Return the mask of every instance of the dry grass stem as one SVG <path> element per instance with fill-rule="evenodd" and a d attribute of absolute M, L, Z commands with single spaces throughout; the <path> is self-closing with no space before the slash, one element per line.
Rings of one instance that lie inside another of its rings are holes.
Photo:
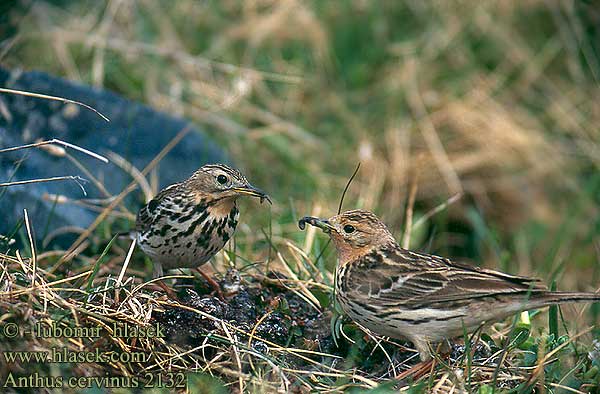
<path fill-rule="evenodd" d="M 4 88 L 0 88 L 0 93 L 15 94 L 25 96 L 45 99 L 57 101 L 78 105 L 83 107 L 92 111 L 98 115 L 107 122 L 111 122 L 108 118 L 97 110 L 90 106 L 86 104 L 73 100 L 65 98 L 40 94 L 36 93 L 10 89 Z"/>

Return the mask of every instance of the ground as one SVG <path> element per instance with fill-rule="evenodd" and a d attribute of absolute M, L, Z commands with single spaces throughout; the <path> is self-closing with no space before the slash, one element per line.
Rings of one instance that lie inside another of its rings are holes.
<path fill-rule="evenodd" d="M 232 162 L 275 199 L 271 210 L 247 200 L 241 204 L 241 224 L 233 241 L 204 270 L 226 284 L 226 301 L 215 300 L 199 276 L 191 280 L 189 272 L 173 272 L 179 302 L 168 300 L 151 280 L 151 264 L 138 250 L 127 260 L 128 241 L 112 237 L 130 228 L 138 205 L 130 203 L 119 217 L 108 216 L 83 238 L 81 247 L 68 251 L 31 247 L 25 225 L 15 235 L 17 243 L 3 247 L 0 277 L 0 319 L 24 329 L 56 321 L 64 327 L 104 327 L 101 338 L 31 338 L 25 334 L 1 341 L 2 352 L 21 349 L 45 351 L 57 347 L 80 351 L 144 352 L 153 356 L 144 362 L 72 363 L 0 363 L 0 376 L 38 373 L 42 376 L 127 376 L 157 383 L 155 372 L 162 372 L 161 379 L 175 380 L 179 371 L 189 372 L 189 386 L 206 392 L 339 391 L 364 390 L 422 392 L 589 392 L 599 389 L 598 307 L 591 305 L 539 311 L 483 328 L 470 338 L 456 340 L 449 359 L 440 358 L 435 369 L 418 380 L 393 378 L 418 361 L 409 344 L 369 335 L 337 313 L 331 296 L 336 253 L 322 234 L 298 231 L 297 220 L 305 215 L 328 216 L 336 213 L 344 186 L 359 161 L 362 167 L 344 199 L 344 208 L 369 208 L 383 218 L 398 239 L 408 238 L 412 248 L 511 273 L 536 276 L 561 290 L 596 291 L 600 270 L 599 87 L 598 11 L 591 1 L 415 2 L 315 1 L 113 2 L 19 2 L 1 14 L 0 59 L 5 67 L 35 69 L 113 91 L 173 115 L 187 117 L 225 148 Z M 166 337 L 118 339 L 108 331 L 114 324 L 164 327 Z M 148 188 L 157 193 L 160 184 L 160 169 L 149 174 Z M 32 223 L 34 230 L 47 223 Z"/>

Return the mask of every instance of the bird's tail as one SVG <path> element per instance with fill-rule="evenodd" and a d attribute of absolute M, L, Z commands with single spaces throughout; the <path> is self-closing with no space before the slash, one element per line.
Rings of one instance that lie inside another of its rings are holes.
<path fill-rule="evenodd" d="M 554 291 L 556 292 L 547 292 L 540 296 L 538 300 L 544 305 L 549 305 L 565 303 L 582 302 L 600 302 L 600 293 L 580 292 Z"/>

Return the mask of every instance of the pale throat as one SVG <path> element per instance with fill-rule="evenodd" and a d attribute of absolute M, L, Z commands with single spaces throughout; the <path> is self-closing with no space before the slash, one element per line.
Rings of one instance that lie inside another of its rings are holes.
<path fill-rule="evenodd" d="M 237 197 L 233 196 L 234 197 L 229 197 L 223 198 L 219 200 L 215 203 L 209 205 L 207 209 L 208 209 L 210 216 L 215 217 L 227 217 L 236 206 L 236 201 Z"/>

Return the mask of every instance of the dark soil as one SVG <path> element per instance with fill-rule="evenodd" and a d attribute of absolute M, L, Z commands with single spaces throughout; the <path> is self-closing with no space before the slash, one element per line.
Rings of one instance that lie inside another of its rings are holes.
<path fill-rule="evenodd" d="M 276 284 L 272 281 L 256 282 L 241 284 L 235 272 L 230 270 L 220 284 L 226 295 L 223 301 L 214 296 L 187 289 L 181 298 L 180 303 L 227 322 L 236 329 L 228 329 L 238 336 L 238 341 L 242 344 L 247 344 L 251 332 L 253 338 L 251 343 L 252 349 L 264 354 L 269 354 L 269 342 L 285 347 L 311 348 L 318 352 L 339 353 L 331 336 L 330 323 L 330 313 L 318 311 L 294 292 Z M 209 336 L 214 340 L 228 336 L 221 324 L 210 318 L 177 306 L 168 307 L 162 312 L 154 312 L 153 318 L 163 325 L 169 342 L 191 347 L 198 346 Z M 270 273 L 266 278 L 273 279 L 282 278 L 281 274 Z M 302 360 L 295 359 L 296 366 Z M 207 285 L 204 291 L 210 291 Z"/>

